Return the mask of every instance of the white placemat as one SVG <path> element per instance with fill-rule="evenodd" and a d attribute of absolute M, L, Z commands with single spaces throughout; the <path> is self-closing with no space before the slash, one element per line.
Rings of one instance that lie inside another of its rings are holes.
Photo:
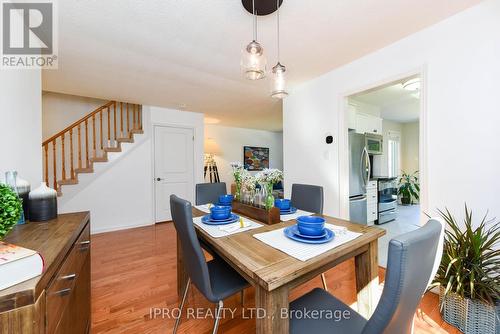
<path fill-rule="evenodd" d="M 286 215 L 280 215 L 280 220 L 283 221 L 288 221 L 293 220 L 301 216 L 308 216 L 313 215 L 313 213 L 301 210 L 297 210 L 295 213 Z"/>
<path fill-rule="evenodd" d="M 223 237 L 243 232 L 261 227 L 262 225 L 251 220 L 243 217 L 243 222 L 245 227 L 241 228 L 239 221 L 235 223 L 223 225 L 210 225 L 202 223 L 202 217 L 197 217 L 193 219 L 194 224 L 198 226 L 206 232 L 211 236 L 215 238 Z"/>
<path fill-rule="evenodd" d="M 325 224 L 325 226 L 335 232 L 335 236 L 333 240 L 327 243 L 321 244 L 308 244 L 299 242 L 286 237 L 283 231 L 284 228 L 268 232 L 255 234 L 254 237 L 268 245 L 281 251 L 301 261 L 306 261 L 312 258 L 350 241 L 362 235 L 361 233 L 352 232 L 343 227 L 330 224 Z"/>
<path fill-rule="evenodd" d="M 202 205 L 198 205 L 194 207 L 203 212 L 210 213 L 210 211 L 209 207 L 213 206 L 213 204 L 206 204 Z"/>

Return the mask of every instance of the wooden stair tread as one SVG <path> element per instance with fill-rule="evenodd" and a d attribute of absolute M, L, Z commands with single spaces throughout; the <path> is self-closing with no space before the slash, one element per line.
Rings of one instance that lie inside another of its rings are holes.
<path fill-rule="evenodd" d="M 100 157 L 96 157 L 90 158 L 90 161 L 94 163 L 95 162 L 108 162 L 108 160 L 107 156 L 102 156 Z"/>
<path fill-rule="evenodd" d="M 93 173 L 94 171 L 92 167 L 87 167 L 89 168 L 79 168 L 75 169 L 75 173 L 80 173 L 78 174 L 85 173 Z"/>
<path fill-rule="evenodd" d="M 121 152 L 121 147 L 119 146 L 117 147 L 105 147 L 104 150 L 106 152 Z"/>
<path fill-rule="evenodd" d="M 124 137 L 120 138 L 115 139 L 119 142 L 133 143 L 134 141 L 134 139 L 130 137 Z"/>
<path fill-rule="evenodd" d="M 78 184 L 78 179 L 74 178 L 76 179 L 71 179 L 59 180 L 56 182 L 60 185 L 73 185 Z"/>

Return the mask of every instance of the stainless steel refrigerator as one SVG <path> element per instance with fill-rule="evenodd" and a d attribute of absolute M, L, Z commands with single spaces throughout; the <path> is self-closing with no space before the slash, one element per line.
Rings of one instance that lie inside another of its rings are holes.
<path fill-rule="evenodd" d="M 365 144 L 366 144 L 365 135 L 353 132 L 349 132 L 349 179 L 350 221 L 362 224 L 367 224 L 367 206 L 366 187 L 369 180 L 371 167 L 369 156 Z"/>

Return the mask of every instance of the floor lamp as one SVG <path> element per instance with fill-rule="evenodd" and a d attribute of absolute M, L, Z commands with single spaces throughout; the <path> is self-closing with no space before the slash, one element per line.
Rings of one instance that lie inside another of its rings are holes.
<path fill-rule="evenodd" d="M 205 158 L 204 175 L 204 179 L 212 183 L 216 183 L 220 182 L 220 179 L 217 166 L 214 157 L 215 154 L 219 154 L 219 149 L 217 143 L 211 138 L 207 138 L 205 141 Z M 208 178 L 207 176 L 208 173 Z"/>

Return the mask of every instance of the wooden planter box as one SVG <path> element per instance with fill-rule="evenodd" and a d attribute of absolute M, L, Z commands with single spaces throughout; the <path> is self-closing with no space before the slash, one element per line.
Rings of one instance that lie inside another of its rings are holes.
<path fill-rule="evenodd" d="M 243 215 L 248 217 L 259 221 L 269 225 L 280 223 L 280 211 L 278 208 L 274 207 L 269 211 L 263 208 L 260 208 L 245 204 L 234 200 L 232 204 L 232 211 Z"/>

